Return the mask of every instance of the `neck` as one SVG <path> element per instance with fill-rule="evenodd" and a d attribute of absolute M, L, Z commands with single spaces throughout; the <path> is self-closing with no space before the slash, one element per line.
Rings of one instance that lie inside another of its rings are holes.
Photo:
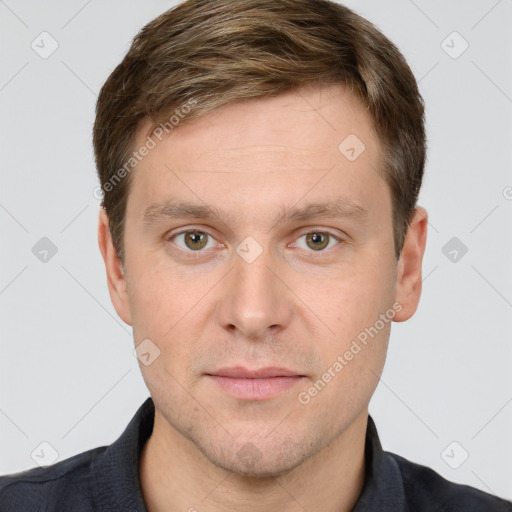
<path fill-rule="evenodd" d="M 201 453 L 195 445 L 169 425 L 156 410 L 153 432 L 143 447 L 139 463 L 139 477 L 148 512 L 161 512 L 172 510 L 195 512 L 212 512 L 234 510 L 244 512 L 321 510 L 327 512 L 343 512 L 352 510 L 362 490 L 365 478 L 365 439 L 368 411 L 364 410 L 352 424 L 327 446 L 296 468 L 281 476 L 255 479 L 229 472 L 215 465 Z"/>

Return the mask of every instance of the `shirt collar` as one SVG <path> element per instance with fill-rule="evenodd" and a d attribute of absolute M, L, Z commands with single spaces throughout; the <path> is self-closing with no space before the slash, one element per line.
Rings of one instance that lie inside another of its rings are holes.
<path fill-rule="evenodd" d="M 383 451 L 375 424 L 372 418 L 368 416 L 365 446 L 365 483 L 360 496 L 352 512 L 367 512 L 375 510 L 382 512 L 409 512 L 406 502 L 402 476 L 399 468 L 394 459 Z"/>
<path fill-rule="evenodd" d="M 114 512 L 147 512 L 144 502 L 139 479 L 138 467 L 140 455 L 143 447 L 153 430 L 155 407 L 150 396 L 140 407 L 120 437 L 105 450 L 103 454 L 92 461 L 90 478 L 92 494 L 95 498 L 97 508 L 110 510 Z M 368 512 L 376 509 L 382 512 L 409 512 L 406 503 L 402 477 L 396 461 L 383 451 L 373 419 L 368 416 L 365 446 L 365 481 L 362 492 L 352 512 Z"/>
<path fill-rule="evenodd" d="M 91 465 L 90 481 L 93 488 L 92 493 L 95 499 L 95 510 L 108 510 L 114 512 L 147 512 L 143 497 L 139 479 L 138 465 L 142 449 L 153 430 L 155 407 L 150 396 L 139 408 L 119 438 L 96 460 Z"/>

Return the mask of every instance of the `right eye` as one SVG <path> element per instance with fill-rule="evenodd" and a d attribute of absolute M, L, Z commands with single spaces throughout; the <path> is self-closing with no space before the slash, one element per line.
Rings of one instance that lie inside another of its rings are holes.
<path fill-rule="evenodd" d="M 179 247 L 188 252 L 200 252 L 204 249 L 215 247 L 216 240 L 207 233 L 199 230 L 187 230 L 176 234 L 169 238 Z"/>

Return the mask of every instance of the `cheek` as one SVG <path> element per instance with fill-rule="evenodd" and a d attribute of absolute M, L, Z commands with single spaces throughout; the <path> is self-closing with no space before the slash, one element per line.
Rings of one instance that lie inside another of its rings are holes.
<path fill-rule="evenodd" d="M 196 344 L 204 327 L 203 319 L 207 317 L 201 308 L 200 298 L 207 292 L 207 286 L 191 286 L 190 277 L 184 278 L 156 265 L 149 265 L 138 268 L 138 272 L 134 273 L 129 290 L 133 324 L 133 335 L 136 347 L 147 339 L 151 340 L 150 349 L 151 356 L 156 355 L 147 366 L 141 359 L 139 365 L 148 389 L 162 396 L 177 397 L 180 392 L 179 382 L 185 382 L 186 371 L 191 359 L 197 351 Z"/>
<path fill-rule="evenodd" d="M 302 298 L 329 328 L 329 338 L 333 345 L 343 344 L 354 337 L 361 331 L 375 323 L 381 313 L 385 313 L 391 305 L 394 295 L 393 276 L 390 268 L 377 261 L 365 265 L 361 258 L 360 263 L 345 266 L 335 273 L 320 280 L 313 280 L 309 283 L 304 279 L 300 285 Z"/>
<path fill-rule="evenodd" d="M 325 282 L 322 297 L 310 298 L 321 318 L 332 331 L 317 340 L 317 350 L 323 362 L 324 366 L 322 374 L 316 376 L 320 381 L 316 387 L 321 388 L 326 383 L 322 398 L 315 400 L 316 406 L 321 408 L 320 404 L 328 401 L 339 405 L 340 414 L 353 407 L 354 413 L 358 405 L 369 400 L 375 389 L 385 361 L 392 319 L 395 313 L 392 307 L 393 301 L 393 269 L 380 258 L 367 259 L 365 263 L 361 257 L 360 265 L 353 265 L 344 272 L 339 273 L 338 277 Z"/>
<path fill-rule="evenodd" d="M 130 279 L 128 283 L 128 292 L 130 299 L 130 303 L 133 322 L 134 333 L 139 333 L 135 338 L 136 342 L 138 341 L 138 336 L 149 337 L 160 337 L 171 325 L 175 307 L 174 301 L 177 300 L 168 294 L 167 287 L 163 278 L 155 269 L 142 267 L 132 266 Z"/>
<path fill-rule="evenodd" d="M 129 266 L 130 272 L 130 278 L 128 282 L 128 290 L 134 330 L 145 336 L 149 336 L 149 333 L 158 338 L 165 339 L 184 321 L 189 313 L 196 307 L 213 283 L 211 274 L 196 275 L 172 265 L 164 250 L 152 251 L 144 251 L 139 248 L 131 247 Z"/>

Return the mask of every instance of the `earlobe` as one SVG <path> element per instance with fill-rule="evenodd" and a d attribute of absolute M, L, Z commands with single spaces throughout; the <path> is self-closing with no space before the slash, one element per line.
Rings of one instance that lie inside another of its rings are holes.
<path fill-rule="evenodd" d="M 394 316 L 394 321 L 400 322 L 410 319 L 415 312 L 419 303 L 422 287 L 422 263 L 426 245 L 427 230 L 428 222 L 428 212 L 423 208 L 418 206 L 407 231 L 404 244 L 400 258 L 397 265 L 395 301 L 401 305 L 402 309 Z"/>
<path fill-rule="evenodd" d="M 116 253 L 113 243 L 109 228 L 109 220 L 105 210 L 102 206 L 99 213 L 98 232 L 98 243 L 105 265 L 109 292 L 112 303 L 118 314 L 123 321 L 129 325 L 132 325 L 127 289 L 125 271 L 119 258 Z"/>

